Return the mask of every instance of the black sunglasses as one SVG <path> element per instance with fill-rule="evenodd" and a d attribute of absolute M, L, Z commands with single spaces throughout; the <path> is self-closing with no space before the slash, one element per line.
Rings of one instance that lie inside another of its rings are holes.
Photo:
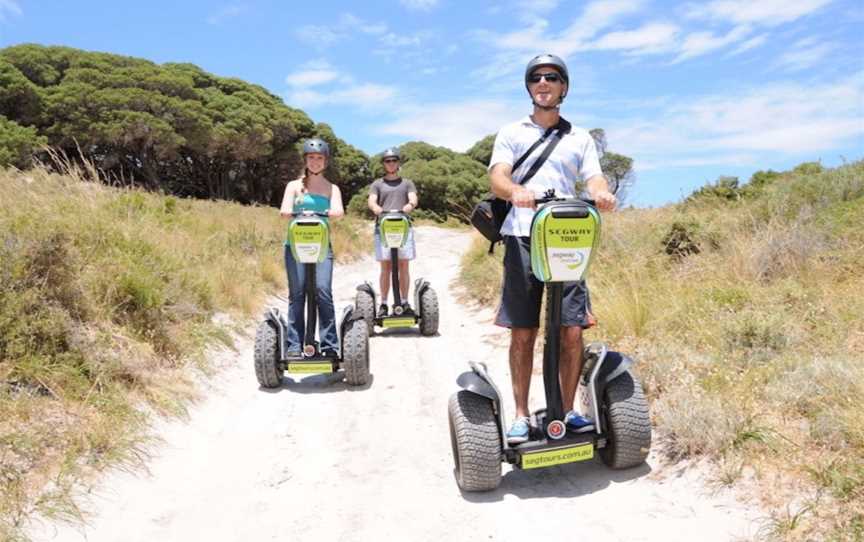
<path fill-rule="evenodd" d="M 539 73 L 531 74 L 528 78 L 529 83 L 539 83 L 543 78 L 548 82 L 553 83 L 558 82 L 563 80 L 561 76 L 557 73 L 553 72 L 549 72 L 545 73 Z"/>
<path fill-rule="evenodd" d="M 392 158 L 388 158 L 383 160 L 384 163 L 398 163 L 399 161 L 399 159 Z"/>

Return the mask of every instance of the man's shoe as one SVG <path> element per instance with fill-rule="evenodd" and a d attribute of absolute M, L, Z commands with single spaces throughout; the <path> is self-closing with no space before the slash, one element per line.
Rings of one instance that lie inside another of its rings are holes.
<path fill-rule="evenodd" d="M 322 357 L 333 359 L 337 359 L 338 357 L 338 353 L 336 350 L 330 349 L 324 349 L 321 353 Z"/>
<path fill-rule="evenodd" d="M 381 304 L 378 311 L 377 316 L 377 318 L 383 318 L 388 316 L 388 306 L 385 304 Z"/>
<path fill-rule="evenodd" d="M 407 301 L 406 301 L 402 303 L 403 315 L 414 315 L 414 313 L 413 309 Z"/>
<path fill-rule="evenodd" d="M 565 415 L 565 423 L 569 429 L 578 433 L 592 432 L 595 429 L 594 422 L 572 410 Z"/>
<path fill-rule="evenodd" d="M 506 435 L 507 441 L 510 445 L 520 444 L 528 441 L 530 429 L 528 417 L 517 417 Z"/>

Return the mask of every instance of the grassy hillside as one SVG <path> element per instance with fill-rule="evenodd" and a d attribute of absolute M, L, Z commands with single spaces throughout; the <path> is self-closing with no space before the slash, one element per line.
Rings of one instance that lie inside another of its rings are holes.
<path fill-rule="evenodd" d="M 606 216 L 600 254 L 593 264 L 589 282 L 600 325 L 588 333 L 589 340 L 605 340 L 634 355 L 652 401 L 652 414 L 667 453 L 677 458 L 706 456 L 715 461 L 717 484 L 756 486 L 771 514 L 762 533 L 770 538 L 793 539 L 861 540 L 864 534 L 864 269 L 864 161 L 829 171 L 811 163 L 742 187 L 708 187 L 681 204 L 653 210 L 627 210 Z M 497 304 L 500 283 L 489 284 L 488 276 L 500 277 L 500 257 L 486 257 L 487 244 L 479 239 L 463 260 L 462 282 L 476 299 Z"/>
<path fill-rule="evenodd" d="M 0 169 L 0 436 L 0 540 L 18 537 L 18 523 L 32 511 L 60 517 L 78 514 L 69 493 L 73 482 L 87 471 L 111 464 L 136 461 L 140 456 L 150 413 L 180 414 L 193 395 L 191 366 L 206 370 L 202 354 L 207 345 L 231 343 L 227 321 L 243 323 L 261 309 L 265 296 L 286 289 L 282 258 L 284 225 L 276 209 L 173 198 L 82 181 L 81 171 L 60 177 L 38 169 L 25 172 Z M 334 246 L 338 259 L 349 259 L 366 246 L 358 240 L 356 221 L 335 221 Z"/>

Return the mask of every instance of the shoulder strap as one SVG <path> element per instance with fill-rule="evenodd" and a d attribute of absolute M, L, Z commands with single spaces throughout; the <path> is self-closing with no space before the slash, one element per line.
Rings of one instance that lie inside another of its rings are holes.
<path fill-rule="evenodd" d="M 559 117 L 559 122 L 549 130 L 556 130 L 543 152 L 533 164 L 524 177 L 520 180 L 519 184 L 524 184 L 534 176 L 560 141 L 562 136 L 570 131 L 572 127 L 570 123 L 562 117 Z"/>
<path fill-rule="evenodd" d="M 513 165 L 512 171 L 516 171 L 521 165 L 530 155 L 533 151 L 547 139 L 557 127 L 557 125 L 547 129 L 543 135 L 521 156 L 516 161 Z"/>

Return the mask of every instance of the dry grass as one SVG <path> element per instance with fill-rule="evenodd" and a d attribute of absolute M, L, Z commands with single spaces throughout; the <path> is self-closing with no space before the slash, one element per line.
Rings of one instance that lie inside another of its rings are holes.
<path fill-rule="evenodd" d="M 652 403 L 654 422 L 666 437 L 665 450 L 674 457 L 702 456 L 715 459 L 719 483 L 733 485 L 744 469 L 752 470 L 771 517 L 763 534 L 768 538 L 790 540 L 851 540 L 864 538 L 864 359 L 864 230 L 864 163 L 860 162 L 815 174 L 783 174 L 759 195 L 732 202 L 703 198 L 661 209 L 624 211 L 605 216 L 603 242 L 589 280 L 599 325 L 588 333 L 589 340 L 605 340 L 634 355 Z M 500 263 L 474 250 L 463 259 L 462 280 L 485 300 L 498 295 Z"/>
<path fill-rule="evenodd" d="M 205 348 L 230 342 L 230 330 L 219 322 L 243 322 L 254 316 L 266 296 L 285 289 L 282 249 L 285 225 L 275 209 L 205 201 L 194 201 L 107 186 L 88 181 L 96 172 L 71 168 L 67 175 L 53 175 L 42 169 L 28 171 L 0 170 L 0 345 L 0 540 L 21 537 L 20 525 L 33 513 L 64 519 L 79 517 L 72 492 L 83 475 L 108 465 L 134 464 L 142 459 L 149 413 L 180 415 L 194 395 L 190 368 L 203 367 Z M 358 256 L 357 222 L 347 219 L 333 223 L 335 250 L 340 261 Z"/>

